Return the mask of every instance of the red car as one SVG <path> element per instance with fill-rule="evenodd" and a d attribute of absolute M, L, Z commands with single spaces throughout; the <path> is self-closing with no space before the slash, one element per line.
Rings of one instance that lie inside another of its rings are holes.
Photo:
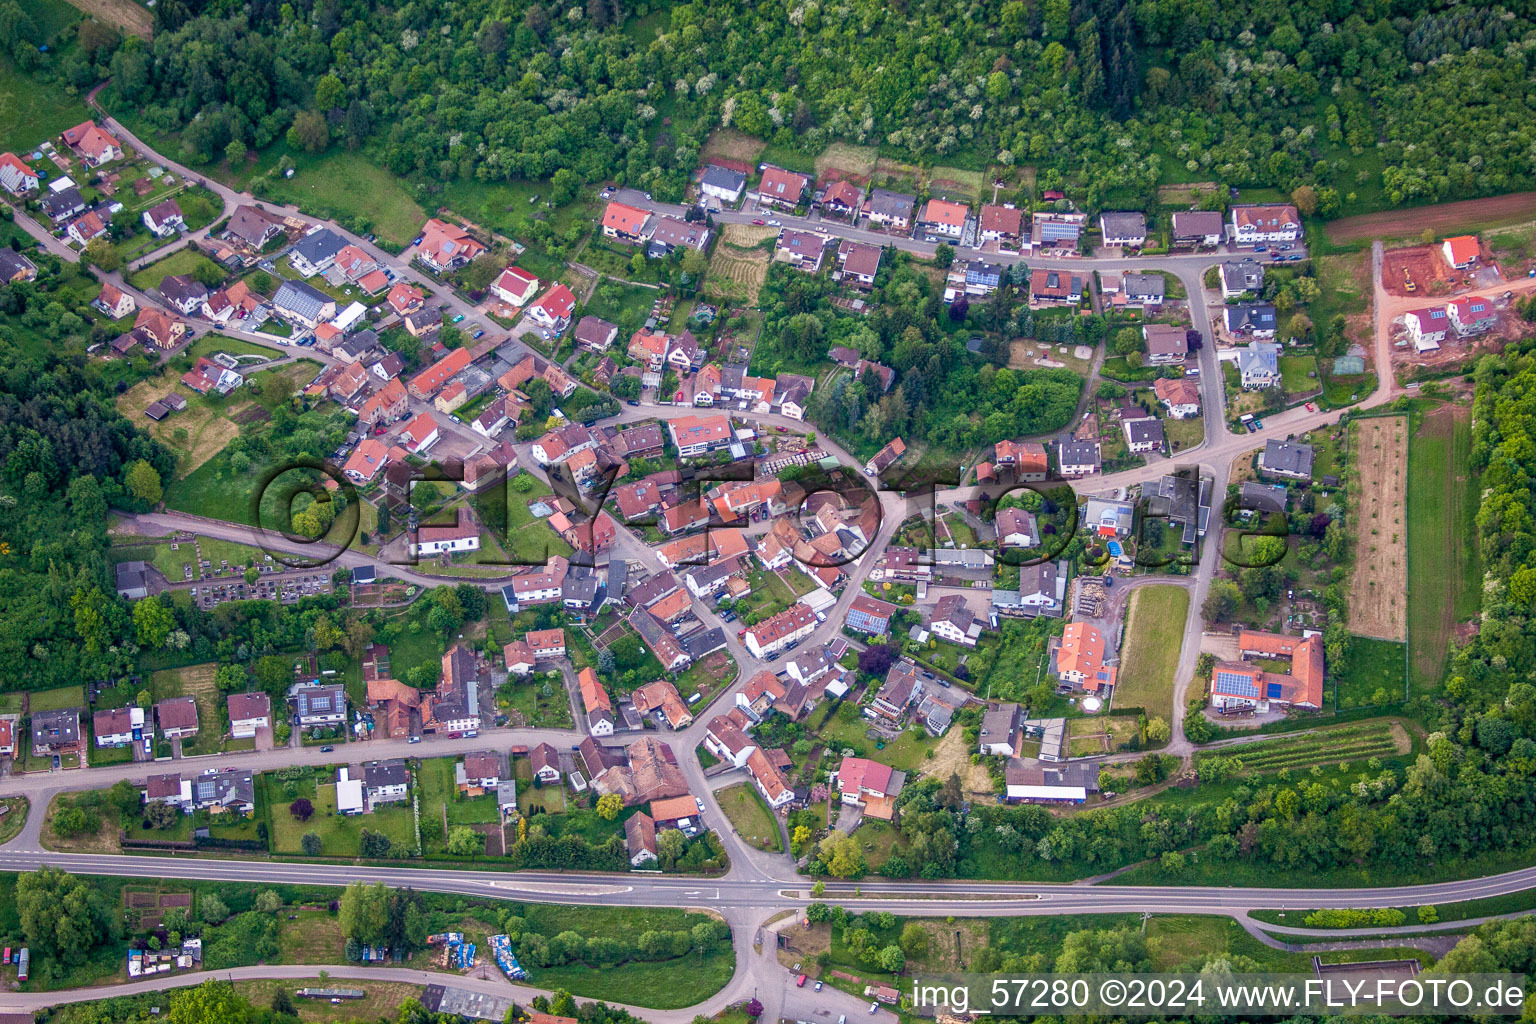
<path fill-rule="evenodd" d="M 766 222 L 761 218 L 757 218 L 752 221 L 752 226 L 764 226 Z"/>
<path fill-rule="evenodd" d="M 796 982 L 797 987 L 804 987 L 804 986 L 808 977 L 804 974 L 800 974 L 797 979 Z"/>

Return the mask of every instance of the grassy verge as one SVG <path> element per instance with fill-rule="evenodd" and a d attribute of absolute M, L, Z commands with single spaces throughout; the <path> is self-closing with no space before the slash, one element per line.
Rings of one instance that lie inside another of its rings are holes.
<path fill-rule="evenodd" d="M 776 853 L 783 848 L 776 818 L 753 786 L 748 784 L 740 784 L 717 791 L 716 796 L 723 812 L 737 833 L 747 842 L 757 848 Z"/>

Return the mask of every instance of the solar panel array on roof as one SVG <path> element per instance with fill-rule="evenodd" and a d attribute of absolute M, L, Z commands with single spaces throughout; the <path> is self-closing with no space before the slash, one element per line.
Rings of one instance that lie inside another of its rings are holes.
<path fill-rule="evenodd" d="M 1268 699 L 1280 699 L 1282 695 L 1282 688 L 1280 682 L 1268 682 L 1266 689 L 1266 695 Z"/>
<path fill-rule="evenodd" d="M 1257 687 L 1249 674 L 1223 671 L 1217 671 L 1217 679 L 1219 692 L 1232 696 L 1257 698 L 1260 694 Z"/>

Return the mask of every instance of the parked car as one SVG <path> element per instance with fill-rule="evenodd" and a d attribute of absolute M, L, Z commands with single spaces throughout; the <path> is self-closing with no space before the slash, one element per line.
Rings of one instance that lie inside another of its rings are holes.
<path fill-rule="evenodd" d="M 410 736 L 407 743 L 411 744 L 421 743 L 421 736 Z"/>
<path fill-rule="evenodd" d="M 411 246 L 415 246 L 420 244 L 423 240 L 425 236 L 417 236 L 410 244 Z"/>
<path fill-rule="evenodd" d="M 870 1005 L 869 1014 L 873 1015 L 878 1012 L 879 1008 L 878 1002 L 872 1001 Z"/>
<path fill-rule="evenodd" d="M 472 336 L 472 340 L 477 340 L 484 336 L 485 332 L 483 329 L 474 331 Z"/>
<path fill-rule="evenodd" d="M 782 226 L 782 222 L 777 219 L 771 219 L 766 222 L 767 226 L 771 226 L 778 227 Z"/>
<path fill-rule="evenodd" d="M 330 745 L 325 745 L 320 748 L 321 753 L 329 753 L 334 751 L 334 746 Z"/>
<path fill-rule="evenodd" d="M 814 985 L 814 990 L 818 992 L 822 990 L 823 986 L 823 981 L 817 980 Z"/>
<path fill-rule="evenodd" d="M 761 218 L 756 218 L 751 222 L 753 226 L 764 226 L 766 222 Z"/>
<path fill-rule="evenodd" d="M 802 973 L 796 978 L 796 987 L 804 987 L 808 976 Z"/>
<path fill-rule="evenodd" d="M 451 323 L 456 324 L 464 320 L 465 319 L 465 315 L 461 313 L 453 317 Z"/>

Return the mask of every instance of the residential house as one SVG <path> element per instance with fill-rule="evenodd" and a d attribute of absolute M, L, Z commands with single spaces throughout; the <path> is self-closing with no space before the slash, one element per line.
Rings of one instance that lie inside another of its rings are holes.
<path fill-rule="evenodd" d="M 557 334 L 561 333 L 569 326 L 570 318 L 575 306 L 575 296 L 565 284 L 557 284 L 551 288 L 532 306 L 528 310 L 527 316 L 532 322 Z"/>
<path fill-rule="evenodd" d="M 421 309 L 425 299 L 425 292 L 419 287 L 405 281 L 398 281 L 392 287 L 386 297 L 386 301 L 391 309 L 396 313 L 403 316 Z"/>
<path fill-rule="evenodd" d="M 437 273 L 447 273 L 464 266 L 486 251 L 487 247 L 462 227 L 450 224 L 436 218 L 427 220 L 421 235 L 422 241 L 416 246 L 416 256 Z"/>
<path fill-rule="evenodd" d="M 467 508 L 459 507 L 457 511 L 456 521 L 451 525 L 421 525 L 415 532 L 410 546 L 413 554 L 420 556 L 433 556 L 478 550 L 480 546 L 480 530 Z"/>
<path fill-rule="evenodd" d="M 866 714 L 870 713 L 891 723 L 899 724 L 905 717 L 909 708 L 917 704 L 922 695 L 923 687 L 914 663 L 906 659 L 901 659 L 888 670 L 886 678 L 866 710 Z"/>
<path fill-rule="evenodd" d="M 272 724 L 269 697 L 266 693 L 258 692 L 230 694 L 226 697 L 231 737 L 237 739 L 254 737 L 259 729 L 270 728 Z"/>
<path fill-rule="evenodd" d="M 1491 329 L 1497 323 L 1497 316 L 1491 302 L 1482 296 L 1470 295 L 1451 300 L 1447 306 L 1448 318 L 1460 336 L 1465 336 L 1482 333 Z"/>
<path fill-rule="evenodd" d="M 406 330 L 412 337 L 421 338 L 438 330 L 442 325 L 442 316 L 440 311 L 430 308 L 422 308 L 402 315 L 402 322 Z"/>
<path fill-rule="evenodd" d="M 821 203 L 823 217 L 831 217 L 851 221 L 856 218 L 863 205 L 863 196 L 861 190 L 855 185 L 845 180 L 831 182 L 826 188 Z"/>
<path fill-rule="evenodd" d="M 754 657 L 762 658 L 785 649 L 789 644 L 797 642 L 813 632 L 817 624 L 816 616 L 808 606 L 797 602 L 785 610 L 747 629 L 743 641 Z"/>
<path fill-rule="evenodd" d="M 850 281 L 860 288 L 868 289 L 872 287 L 878 272 L 883 253 L 880 247 L 865 243 L 844 240 L 840 243 L 837 252 L 839 267 L 832 272 L 835 279 Z"/>
<path fill-rule="evenodd" d="M 476 655 L 460 643 L 455 643 L 441 658 L 441 679 L 434 692 L 425 696 L 422 703 L 422 727 L 424 731 L 453 736 L 477 734 L 481 724 L 479 697 L 481 680 Z"/>
<path fill-rule="evenodd" d="M 291 265 L 305 278 L 323 273 L 333 265 L 338 254 L 349 247 L 345 239 L 331 229 L 322 227 L 308 233 L 291 247 L 288 254 Z"/>
<path fill-rule="evenodd" d="M 898 437 L 892 439 L 877 452 L 865 466 L 866 475 L 875 476 L 883 472 L 898 461 L 905 453 L 907 449 L 903 440 Z"/>
<path fill-rule="evenodd" d="M 192 789 L 191 780 L 184 780 L 179 773 L 148 775 L 145 787 L 141 792 L 145 803 L 162 803 L 172 806 L 185 813 L 189 809 L 192 802 Z"/>
<path fill-rule="evenodd" d="M 336 315 L 336 304 L 334 299 L 304 282 L 295 280 L 284 280 L 273 299 L 273 309 L 279 317 L 312 330 L 322 323 L 331 319 Z"/>
<path fill-rule="evenodd" d="M 288 696 L 293 706 L 295 723 L 301 728 L 325 727 L 345 723 L 347 715 L 347 701 L 344 685 L 310 681 L 296 684 L 289 689 Z"/>
<path fill-rule="evenodd" d="M 1324 698 L 1325 655 L 1322 636 L 1316 633 L 1303 638 L 1246 630 L 1239 633 L 1238 646 L 1242 661 L 1218 661 L 1212 670 L 1211 689 L 1212 703 L 1219 708 L 1259 707 L 1262 711 L 1272 704 L 1310 708 L 1321 708 Z M 1290 660 L 1290 673 L 1268 672 L 1249 658 L 1267 662 Z"/>
<path fill-rule="evenodd" d="M 1245 511 L 1257 512 L 1263 515 L 1287 513 L 1289 506 L 1289 492 L 1285 486 L 1277 484 L 1264 484 L 1253 481 L 1244 481 L 1239 492 L 1239 508 Z"/>
<path fill-rule="evenodd" d="M 1256 296 L 1262 292 L 1265 275 L 1265 266 L 1248 256 L 1240 260 L 1229 260 L 1222 263 L 1219 269 L 1219 277 L 1222 295 L 1225 300 L 1237 298 L 1246 294 Z"/>
<path fill-rule="evenodd" d="M 1220 244 L 1225 234 L 1224 223 L 1221 213 L 1217 211 L 1179 211 L 1172 215 L 1171 241 L 1175 247 L 1213 247 Z"/>
<path fill-rule="evenodd" d="M 979 249 L 991 247 L 991 251 L 1019 252 L 1022 247 L 1024 236 L 1023 223 L 1024 211 L 1010 204 L 985 204 L 981 206 L 977 244 Z"/>
<path fill-rule="evenodd" d="M 1078 249 L 1082 231 L 1086 228 L 1087 214 L 1079 212 L 1036 211 L 1032 216 L 1032 249 L 1074 252 Z"/>
<path fill-rule="evenodd" d="M 607 237 L 626 242 L 639 242 L 648 236 L 646 228 L 651 216 L 647 211 L 613 200 L 607 205 L 601 223 L 602 232 Z"/>
<path fill-rule="evenodd" d="M 650 649 L 665 671 L 674 672 L 686 667 L 692 658 L 659 620 L 647 610 L 640 609 L 631 613 L 627 620 L 636 630 L 645 646 Z"/>
<path fill-rule="evenodd" d="M 12 284 L 35 280 L 37 276 L 36 266 L 25 256 L 6 247 L 0 250 L 0 283 Z"/>
<path fill-rule="evenodd" d="M 525 676 L 532 672 L 536 665 L 536 660 L 531 646 L 525 641 L 517 640 L 505 644 L 503 648 L 504 665 L 509 675 Z"/>
<path fill-rule="evenodd" d="M 122 158 L 124 153 L 117 138 L 97 125 L 92 119 L 63 131 L 62 138 L 65 145 L 75 152 L 88 167 L 98 167 L 105 163 Z"/>
<path fill-rule="evenodd" d="M 123 748 L 141 739 L 147 719 L 143 708 L 136 706 L 97 710 L 93 715 L 93 731 L 97 748 Z"/>
<path fill-rule="evenodd" d="M 616 339 L 619 327 L 598 317 L 589 315 L 584 317 L 577 323 L 574 333 L 574 338 L 578 347 L 597 352 L 604 352 Z"/>
<path fill-rule="evenodd" d="M 1142 327 L 1147 350 L 1146 363 L 1150 365 L 1169 365 L 1183 362 L 1187 357 L 1188 353 L 1186 332 L 1183 328 L 1165 324 L 1147 324 Z"/>
<path fill-rule="evenodd" d="M 780 768 L 771 761 L 761 749 L 754 748 L 747 757 L 745 767 L 759 793 L 772 809 L 776 809 L 794 800 L 794 794 Z"/>
<path fill-rule="evenodd" d="M 113 320 L 122 319 L 133 313 L 138 308 L 133 297 L 110 282 L 103 284 L 102 289 L 92 305 Z"/>
<path fill-rule="evenodd" d="M 466 753 L 456 765 L 456 787 L 460 792 L 475 795 L 494 791 L 503 779 L 511 777 L 505 755 L 499 752 L 487 750 Z"/>
<path fill-rule="evenodd" d="M 255 812 L 255 792 L 254 779 L 251 771 L 227 769 L 222 772 L 211 769 L 191 780 L 191 808 L 196 811 L 206 810 L 213 814 L 228 814 L 247 818 Z"/>
<path fill-rule="evenodd" d="M 87 204 L 77 187 L 70 186 L 56 192 L 49 192 L 38 199 L 40 207 L 49 220 L 57 224 L 85 212 Z"/>
<path fill-rule="evenodd" d="M 187 324 L 157 309 L 147 307 L 141 308 L 135 321 L 133 334 L 141 336 L 156 347 L 164 350 L 176 347 L 189 328 Z"/>
<path fill-rule="evenodd" d="M 555 659 L 565 657 L 567 649 L 564 630 L 560 628 L 529 631 L 524 637 L 536 660 Z"/>
<path fill-rule="evenodd" d="M 961 295 L 976 298 L 983 298 L 996 292 L 1008 274 L 1002 265 L 978 260 L 954 260 L 947 275 L 944 297 L 946 302 L 952 302 Z"/>
<path fill-rule="evenodd" d="M 1040 541 L 1040 535 L 1036 517 L 1031 513 L 1019 508 L 1002 508 L 996 513 L 995 524 L 999 549 L 1014 548 L 1028 548 L 1036 546 Z"/>
<path fill-rule="evenodd" d="M 569 567 L 568 560 L 560 556 L 552 556 L 542 569 L 533 569 L 518 574 L 501 590 L 504 601 L 512 611 L 523 605 L 535 605 L 561 601 L 563 581 Z"/>
<path fill-rule="evenodd" d="M 368 397 L 359 411 L 359 423 L 366 428 L 372 428 L 382 423 L 386 424 L 398 420 L 409 412 L 409 399 L 405 386 L 397 379 L 391 379 L 381 388 Z"/>
<path fill-rule="evenodd" d="M 982 625 L 966 604 L 964 596 L 951 594 L 943 597 L 937 602 L 929 628 L 939 638 L 951 643 L 971 647 L 976 646 L 982 631 Z"/>
<path fill-rule="evenodd" d="M 548 742 L 541 742 L 530 750 L 530 765 L 534 778 L 541 780 L 545 784 L 554 784 L 559 782 L 562 776 L 559 760 L 559 752 Z"/>
<path fill-rule="evenodd" d="M 1480 259 L 1480 244 L 1476 235 L 1449 237 L 1442 242 L 1442 253 L 1447 263 L 1454 269 L 1463 270 L 1474 266 Z"/>
<path fill-rule="evenodd" d="M 579 688 L 587 721 L 588 732 L 592 736 L 605 736 L 612 735 L 614 731 L 614 718 L 610 699 L 594 671 L 589 667 L 582 669 L 578 675 Z"/>
<path fill-rule="evenodd" d="M 83 247 L 93 240 L 106 235 L 110 224 L 110 211 L 104 206 L 97 209 L 89 210 L 69 223 L 66 229 L 67 237 L 78 245 Z"/>
<path fill-rule="evenodd" d="M 709 416 L 686 416 L 668 420 L 667 426 L 673 446 L 677 449 L 679 458 L 695 457 L 727 446 L 734 440 L 728 416 L 722 415 Z"/>
<path fill-rule="evenodd" d="M 80 708 L 67 708 L 52 710 L 36 710 L 31 713 L 30 718 L 34 755 L 41 757 L 77 752 L 80 748 L 79 731 Z"/>
<path fill-rule="evenodd" d="M 182 210 L 174 199 L 167 199 L 142 212 L 142 221 L 151 233 L 159 237 L 170 237 L 178 232 L 187 230 Z"/>
<path fill-rule="evenodd" d="M 1128 449 L 1131 453 L 1145 453 L 1164 450 L 1166 445 L 1165 431 L 1161 421 L 1154 418 L 1127 420 L 1121 424 L 1126 437 Z"/>
<path fill-rule="evenodd" d="M 1409 336 L 1418 352 L 1437 350 L 1446 338 L 1451 325 L 1446 308 L 1437 306 L 1411 311 L 1405 314 L 1404 321 Z"/>
<path fill-rule="evenodd" d="M 660 679 L 637 688 L 632 695 L 634 706 L 642 715 L 655 714 L 658 720 L 664 720 L 673 731 L 684 728 L 693 723 L 693 718 L 675 685 L 668 680 Z"/>
<path fill-rule="evenodd" d="M 1103 244 L 1108 247 L 1141 248 L 1146 242 L 1146 221 L 1144 213 L 1111 211 L 1100 214 L 1100 227 Z"/>
<path fill-rule="evenodd" d="M 743 767 L 756 747 L 745 731 L 752 721 L 742 708 L 732 708 L 729 713 L 715 716 L 707 723 L 704 741 L 705 747 L 715 756 L 737 768 Z"/>
<path fill-rule="evenodd" d="M 1277 314 L 1274 306 L 1267 303 L 1237 303 L 1223 308 L 1224 325 L 1229 333 L 1235 336 L 1243 335 L 1258 338 L 1272 338 L 1276 332 L 1277 324 Z"/>
<path fill-rule="evenodd" d="M 1048 453 L 1044 445 L 1033 442 L 1005 440 L 996 443 L 993 462 L 998 470 L 1011 469 L 1019 481 L 1044 481 L 1048 473 Z"/>
<path fill-rule="evenodd" d="M 404 761 L 400 759 L 367 762 L 363 763 L 363 781 L 370 808 L 380 804 L 400 802 L 408 799 L 409 780 L 410 775 Z"/>
<path fill-rule="evenodd" d="M 985 756 L 1017 757 L 1021 753 L 1022 737 L 1020 729 L 1021 709 L 1017 703 L 1000 703 L 988 706 L 982 717 L 978 745 L 979 752 Z"/>
<path fill-rule="evenodd" d="M 1302 226 L 1299 214 L 1295 206 L 1290 204 L 1235 205 L 1230 212 L 1232 239 L 1239 244 L 1251 244 L 1293 241 L 1302 235 Z"/>
<path fill-rule="evenodd" d="M 530 446 L 530 450 L 540 465 L 547 466 L 562 464 L 579 452 L 591 450 L 597 447 L 598 438 L 586 427 L 577 422 L 568 422 L 565 426 L 552 430 L 541 437 Z"/>
<path fill-rule="evenodd" d="M 1064 437 L 1058 444 L 1057 460 L 1059 473 L 1062 477 L 1070 479 L 1083 477 L 1099 472 L 1101 467 L 1101 447 L 1098 441 L 1081 441 Z"/>
<path fill-rule="evenodd" d="M 454 349 L 427 369 L 419 373 L 411 379 L 407 389 L 411 396 L 423 401 L 430 399 L 439 390 L 470 365 L 471 360 L 469 349 L 459 348 Z"/>
<path fill-rule="evenodd" d="M 154 706 L 155 719 L 161 734 L 167 739 L 184 738 L 196 735 L 199 729 L 198 709 L 195 700 L 191 697 L 178 697 L 159 701 Z"/>
<path fill-rule="evenodd" d="M 845 756 L 840 763 L 836 777 L 841 803 L 861 807 L 866 816 L 889 821 L 894 815 L 894 802 L 904 783 L 905 775 L 884 764 L 864 758 Z"/>
<path fill-rule="evenodd" d="M 1278 360 L 1280 346 L 1274 343 L 1255 340 L 1240 348 L 1229 350 L 1238 368 L 1241 386 L 1246 390 L 1278 386 L 1281 382 Z"/>
<path fill-rule="evenodd" d="M 1126 538 L 1132 533 L 1135 520 L 1135 506 L 1131 502 L 1096 498 L 1090 498 L 1079 507 L 1083 529 L 1091 536 L 1102 540 Z"/>
<path fill-rule="evenodd" d="M 1123 278 L 1123 291 L 1125 306 L 1133 308 L 1161 307 L 1165 299 L 1166 279 L 1159 273 L 1126 273 Z"/>
<path fill-rule="evenodd" d="M 928 201 L 919 215 L 914 237 L 920 240 L 935 242 L 957 242 L 963 235 L 969 216 L 969 207 L 965 204 L 935 198 Z"/>
<path fill-rule="evenodd" d="M 38 188 L 40 184 L 40 177 L 34 169 L 17 157 L 13 152 L 0 153 L 0 185 L 13 195 L 20 195 Z"/>
<path fill-rule="evenodd" d="M 1076 685 L 1090 692 L 1098 692 L 1106 686 L 1113 686 L 1117 678 L 1117 669 L 1106 665 L 1106 650 L 1104 638 L 1097 628 L 1088 623 L 1079 621 L 1068 624 L 1058 646 L 1052 651 L 1054 672 L 1062 681 Z"/>
<path fill-rule="evenodd" d="M 658 863 L 658 849 L 656 839 L 656 828 L 654 820 L 644 812 L 639 812 L 626 819 L 624 825 L 626 848 L 630 864 L 634 869 Z"/>
<path fill-rule="evenodd" d="M 206 287 L 190 274 L 165 276 L 158 285 L 160 293 L 166 302 L 184 315 L 191 315 L 201 307 L 208 295 Z"/>
<path fill-rule="evenodd" d="M 782 262 L 802 271 L 813 274 L 819 272 L 829 237 L 817 233 L 786 228 L 781 230 L 776 241 L 773 258 L 777 262 Z"/>
<path fill-rule="evenodd" d="M 430 449 L 440 436 L 439 427 L 430 412 L 421 412 L 405 426 L 397 437 L 396 441 L 408 451 L 415 454 L 421 454 Z"/>
<path fill-rule="evenodd" d="M 623 748 L 623 761 L 605 768 L 592 779 L 593 789 L 600 794 L 615 792 L 622 797 L 626 807 L 666 798 L 686 795 L 689 791 L 687 782 L 678 766 L 675 754 L 669 745 L 650 736 L 645 736 Z M 585 761 L 588 744 L 583 740 L 582 750 Z M 601 756 L 601 761 L 611 761 L 612 754 Z"/>
<path fill-rule="evenodd" d="M 1066 576 L 1060 563 L 1052 561 L 1042 561 L 1021 567 L 1018 591 L 1002 592 L 1011 595 L 1005 603 L 995 600 L 999 591 L 994 590 L 993 609 L 1004 614 L 1059 614 L 1063 609 L 1065 594 Z"/>
<path fill-rule="evenodd" d="M 1079 275 L 1067 272 L 1041 268 L 1031 270 L 1031 301 L 1040 304 L 1075 305 L 1081 302 L 1083 293 L 1083 278 Z"/>
<path fill-rule="evenodd" d="M 706 164 L 700 179 L 700 190 L 702 195 L 714 198 L 724 204 L 733 205 L 740 200 L 745 190 L 746 182 L 746 174 L 742 171 L 714 164 Z"/>
<path fill-rule="evenodd" d="M 223 237 L 254 252 L 259 252 L 271 241 L 284 233 L 285 227 L 283 220 L 254 205 L 242 205 L 232 214 L 224 229 Z"/>
<path fill-rule="evenodd" d="M 889 633 L 890 619 L 898 610 L 897 606 L 861 593 L 855 596 L 849 607 L 844 625 L 859 632 L 872 636 L 883 636 Z"/>
<path fill-rule="evenodd" d="M 244 379 L 241 374 L 200 356 L 196 361 L 193 368 L 181 376 L 181 382 L 192 390 L 202 394 L 214 393 L 227 394 L 242 384 Z"/>
<path fill-rule="evenodd" d="M 1159 401 L 1163 403 L 1172 418 L 1181 419 L 1200 416 L 1201 412 L 1201 399 L 1198 386 L 1188 378 L 1169 379 L 1159 378 L 1154 383 L 1153 390 Z"/>
<path fill-rule="evenodd" d="M 769 165 L 764 167 L 757 193 L 759 205 L 766 204 L 792 210 L 798 206 L 811 180 L 807 176 Z"/>
<path fill-rule="evenodd" d="M 562 398 L 568 397 L 576 390 L 577 382 L 562 371 L 559 365 L 548 361 L 530 352 L 497 380 L 498 385 L 509 393 L 518 390 L 526 382 L 537 376 L 548 383 L 552 392 Z"/>
<path fill-rule="evenodd" d="M 863 206 L 871 224 L 892 231 L 904 233 L 910 230 L 912 222 L 912 213 L 917 197 L 880 188 L 874 188 Z"/>
<path fill-rule="evenodd" d="M 493 284 L 492 291 L 502 302 L 515 307 L 520 307 L 530 301 L 536 292 L 540 282 L 536 276 L 516 266 L 507 267 Z"/>
<path fill-rule="evenodd" d="M 654 224 L 647 252 L 653 258 L 664 257 L 679 248 L 691 248 L 702 252 L 707 246 L 712 233 L 704 221 L 689 221 L 671 217 L 658 217 Z"/>
<path fill-rule="evenodd" d="M 1310 483 L 1313 475 L 1314 451 L 1312 445 L 1290 440 L 1272 440 L 1267 441 L 1257 460 L 1257 468 L 1261 474 Z"/>

